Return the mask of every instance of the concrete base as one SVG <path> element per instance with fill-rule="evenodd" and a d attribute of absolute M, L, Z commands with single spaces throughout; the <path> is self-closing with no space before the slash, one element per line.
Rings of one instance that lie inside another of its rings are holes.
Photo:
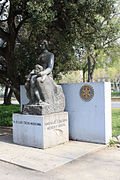
<path fill-rule="evenodd" d="M 69 138 L 68 135 L 68 113 L 66 112 L 62 112 L 60 113 L 56 113 L 48 115 L 41 116 L 37 115 L 29 115 L 17 114 L 13 114 L 13 142 L 18 144 L 35 147 L 43 149 L 67 142 Z"/>

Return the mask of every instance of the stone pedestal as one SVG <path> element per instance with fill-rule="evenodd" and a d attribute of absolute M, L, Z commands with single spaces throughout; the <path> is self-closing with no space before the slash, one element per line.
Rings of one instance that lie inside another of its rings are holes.
<path fill-rule="evenodd" d="M 40 115 L 29 115 L 17 114 L 13 114 L 13 142 L 18 144 L 23 145 L 35 147 L 43 149 L 67 142 L 69 140 L 68 133 L 68 113 L 66 112 L 62 112 L 60 113 L 56 113 L 48 115 L 38 116 Z"/>
<path fill-rule="evenodd" d="M 23 105 L 22 109 L 22 113 L 24 114 L 35 115 L 46 115 L 54 113 L 63 112 L 65 107 L 65 103 L 62 103 L 58 104 L 60 103 L 56 104 L 52 104 L 42 103 L 39 105 Z"/>

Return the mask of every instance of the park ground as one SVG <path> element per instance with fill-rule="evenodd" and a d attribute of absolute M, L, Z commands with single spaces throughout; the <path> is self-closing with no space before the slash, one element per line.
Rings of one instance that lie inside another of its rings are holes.
<path fill-rule="evenodd" d="M 3 180 L 30 180 L 90 180 L 88 179 L 95 180 L 120 180 L 120 149 L 115 147 L 108 147 L 95 153 L 89 154 L 71 162 L 60 167 L 45 173 L 40 172 L 27 169 L 11 164 L 0 161 L 0 179 Z"/>

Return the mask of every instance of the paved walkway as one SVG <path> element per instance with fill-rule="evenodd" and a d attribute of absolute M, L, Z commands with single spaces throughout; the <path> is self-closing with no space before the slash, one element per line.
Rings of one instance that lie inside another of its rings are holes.
<path fill-rule="evenodd" d="M 112 102 L 112 108 L 120 108 L 120 101 L 118 102 Z"/>
<path fill-rule="evenodd" d="M 20 103 L 16 100 L 12 100 L 11 103 L 14 104 L 18 104 Z M 0 104 L 3 104 L 4 101 L 2 100 L 0 100 Z"/>
<path fill-rule="evenodd" d="M 103 148 L 105 146 L 91 143 L 72 142 L 52 148 L 46 150 L 42 150 L 35 148 L 21 146 L 13 144 L 12 139 L 12 128 L 0 127 L 0 179 L 3 180 L 32 180 L 91 180 L 120 180 L 120 148 L 113 147 L 109 147 Z M 101 151 L 95 151 L 99 149 Z"/>
<path fill-rule="evenodd" d="M 36 171 L 46 172 L 50 170 L 54 169 L 74 160 L 85 155 L 89 153 L 94 152 L 100 149 L 105 147 L 104 145 L 92 143 L 79 142 L 75 141 L 71 141 L 67 143 L 51 148 L 49 148 L 45 150 L 29 147 L 27 147 L 15 144 L 12 141 L 12 128 L 2 128 L 1 126 L 0 131 L 0 159 L 4 161 L 24 167 L 31 169 L 38 170 Z"/>

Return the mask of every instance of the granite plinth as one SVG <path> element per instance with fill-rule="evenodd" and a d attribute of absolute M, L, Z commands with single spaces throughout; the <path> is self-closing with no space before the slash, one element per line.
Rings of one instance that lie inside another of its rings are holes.
<path fill-rule="evenodd" d="M 64 103 L 58 104 L 52 104 L 42 103 L 44 104 L 36 105 L 23 105 L 22 109 L 22 113 L 24 114 L 37 115 L 45 115 L 55 113 L 62 112 L 64 111 L 64 107 L 65 107 Z"/>
<path fill-rule="evenodd" d="M 29 115 L 17 114 L 13 114 L 13 142 L 17 144 L 28 146 L 35 147 L 43 149 L 50 147 L 52 147 L 66 142 L 69 140 L 68 126 L 68 113 L 66 112 L 62 112 L 60 113 L 56 113 L 48 115 L 38 116 L 40 115 Z"/>

